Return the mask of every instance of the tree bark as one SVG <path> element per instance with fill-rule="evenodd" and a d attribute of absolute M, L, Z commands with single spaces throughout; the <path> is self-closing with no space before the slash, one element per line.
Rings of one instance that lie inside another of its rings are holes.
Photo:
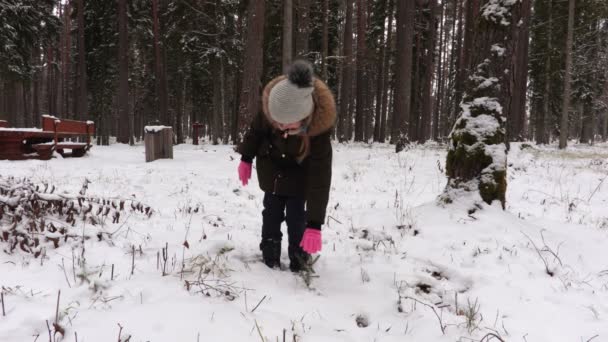
<path fill-rule="evenodd" d="M 513 77 L 510 84 L 512 96 L 508 110 L 508 122 L 507 131 L 509 139 L 506 141 L 523 141 L 525 134 L 524 129 L 526 118 L 526 95 L 528 75 L 528 69 L 529 29 L 531 13 L 531 0 L 523 0 L 516 5 L 516 17 L 514 20 L 522 25 L 512 25 L 513 31 L 513 37 L 516 48 L 512 56 L 512 63 Z"/>
<path fill-rule="evenodd" d="M 298 23 L 297 27 L 296 44 L 296 56 L 299 58 L 306 58 L 309 52 L 310 21 L 310 10 L 311 0 L 296 0 L 298 4 L 296 9 L 297 13 Z"/>
<path fill-rule="evenodd" d="M 154 38 L 153 40 L 155 55 L 155 88 L 156 98 L 158 102 L 158 110 L 157 119 L 164 125 L 171 125 L 170 119 L 168 113 L 167 84 L 164 69 L 165 68 L 164 61 L 164 52 L 161 46 L 159 8 L 159 0 L 152 0 L 153 24 L 153 34 Z"/>
<path fill-rule="evenodd" d="M 570 82 L 571 78 L 572 52 L 573 38 L 574 14 L 575 8 L 575 0 L 569 0 L 568 23 L 568 30 L 566 44 L 566 59 L 564 79 L 564 88 L 562 110 L 560 125 L 559 148 L 563 149 L 567 146 L 568 132 L 568 117 L 570 106 L 571 86 Z"/>
<path fill-rule="evenodd" d="M 329 48 L 329 18 L 329 0 L 323 0 L 323 21 L 322 44 L 322 77 L 325 82 L 329 81 L 328 80 L 328 73 L 327 60 Z"/>
<path fill-rule="evenodd" d="M 388 9 L 388 25 L 386 42 L 382 59 L 383 68 L 382 87 L 382 93 L 380 121 L 380 128 L 379 141 L 384 142 L 386 141 L 387 126 L 389 102 L 389 94 L 392 90 L 391 84 L 390 61 L 390 57 L 392 54 L 393 29 L 394 9 L 394 0 L 389 0 Z"/>
<path fill-rule="evenodd" d="M 249 1 L 248 7 L 246 43 L 244 54 L 245 57 L 244 62 L 238 120 L 239 134 L 239 140 L 240 142 L 254 116 L 257 115 L 259 107 L 260 78 L 263 67 L 263 55 L 262 51 L 264 35 L 264 25 L 265 5 L 265 1 Z"/>
<path fill-rule="evenodd" d="M 424 65 L 425 69 L 424 81 L 422 93 L 421 124 L 420 141 L 424 142 L 429 139 L 431 128 L 431 120 L 433 100 L 432 88 L 433 84 L 434 66 L 435 55 L 436 33 L 436 0 L 429 0 L 429 5 L 430 17 L 428 23 L 428 31 L 425 49 L 425 61 Z"/>
<path fill-rule="evenodd" d="M 352 29 L 353 11 L 353 0 L 346 0 L 346 15 L 344 33 L 344 50 L 342 74 L 342 83 L 340 103 L 340 121 L 338 139 L 341 143 L 350 139 L 350 135 L 348 134 L 350 105 L 351 101 L 352 81 L 353 66 L 352 68 L 353 58 L 353 33 Z"/>
<path fill-rule="evenodd" d="M 117 138 L 117 142 L 127 144 L 130 142 L 130 136 L 129 95 L 129 87 L 128 80 L 129 74 L 128 63 L 129 55 L 127 13 L 127 5 L 126 0 L 118 0 L 119 42 L 118 54 L 119 68 L 119 91 L 118 95 L 119 109 L 119 128 Z"/>
<path fill-rule="evenodd" d="M 408 135 L 410 118 L 411 92 L 412 87 L 411 78 L 412 73 L 413 51 L 414 20 L 415 6 L 414 1 L 397 1 L 397 44 L 396 77 L 393 120 L 393 126 L 391 138 L 391 143 L 396 144 L 396 151 L 398 152 L 402 150 L 409 139 Z"/>
<path fill-rule="evenodd" d="M 283 27 L 283 38 L 282 42 L 283 48 L 283 72 L 286 73 L 289 65 L 291 64 L 293 51 L 293 4 L 292 0 L 284 0 Z"/>
<path fill-rule="evenodd" d="M 78 96 L 77 101 L 77 110 L 75 114 L 76 117 L 81 120 L 88 118 L 87 107 L 87 81 L 85 51 L 85 31 L 84 8 L 84 0 L 77 0 L 78 6 L 78 83 L 77 92 Z"/>
<path fill-rule="evenodd" d="M 507 182 L 506 178 L 507 158 L 505 140 L 505 124 L 504 115 L 501 110 L 501 102 L 506 98 L 505 93 L 508 89 L 510 70 L 509 56 L 512 54 L 513 44 L 509 25 L 514 25 L 512 16 L 514 3 L 509 0 L 484 0 L 480 16 L 474 29 L 477 33 L 472 45 L 471 65 L 475 65 L 475 72 L 467 81 L 460 114 L 451 133 L 451 140 L 446 163 L 446 172 L 448 176 L 448 185 L 442 198 L 446 204 L 459 199 L 463 192 L 478 192 L 480 199 L 489 204 L 496 200 L 501 202 L 503 209 L 505 208 Z"/>
<path fill-rule="evenodd" d="M 552 8 L 553 0 L 549 0 L 548 7 L 549 19 L 547 23 L 547 31 L 546 29 L 547 37 L 547 45 L 545 67 L 545 74 L 544 72 L 545 79 L 542 109 L 537 115 L 535 124 L 536 128 L 536 140 L 537 144 L 543 144 L 547 143 L 546 123 L 550 115 L 550 101 L 551 79 L 551 68 L 552 40 L 552 23 L 553 17 Z"/>
<path fill-rule="evenodd" d="M 365 138 L 367 92 L 366 91 L 367 86 L 366 69 L 367 65 L 366 56 L 366 0 L 357 0 L 357 56 L 356 97 L 355 137 L 355 141 L 362 142 Z"/>
<path fill-rule="evenodd" d="M 439 121 L 440 117 L 439 113 L 442 106 L 443 100 L 443 74 L 444 42 L 444 37 L 445 25 L 444 20 L 446 3 L 442 2 L 440 12 L 439 31 L 438 58 L 437 63 L 437 67 L 436 98 L 433 111 L 433 118 L 432 131 L 431 136 L 434 141 L 438 141 L 439 137 L 439 128 L 440 130 Z"/>
<path fill-rule="evenodd" d="M 71 55 L 71 47 L 72 41 L 71 34 L 71 16 L 72 2 L 65 3 L 64 16 L 64 28 L 65 26 L 64 35 L 63 58 L 63 86 L 62 111 L 66 117 L 75 119 L 75 113 L 70 113 L 70 100 L 71 96 L 70 85 Z"/>

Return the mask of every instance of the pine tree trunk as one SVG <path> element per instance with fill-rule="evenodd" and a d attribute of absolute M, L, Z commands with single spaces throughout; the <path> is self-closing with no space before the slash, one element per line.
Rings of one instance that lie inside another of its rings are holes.
<path fill-rule="evenodd" d="M 296 7 L 298 26 L 297 24 L 296 47 L 296 56 L 299 58 L 306 58 L 309 52 L 310 21 L 310 12 L 311 0 L 297 0 L 297 9 Z"/>
<path fill-rule="evenodd" d="M 453 106 L 455 106 L 453 113 L 457 113 L 461 110 L 459 107 L 461 103 L 465 84 L 467 79 L 470 74 L 471 64 L 471 59 L 473 43 L 477 32 L 475 30 L 476 19 L 479 15 L 480 0 L 467 0 L 464 22 L 464 43 L 459 56 L 457 74 L 455 81 L 455 93 Z"/>
<path fill-rule="evenodd" d="M 366 69 L 367 66 L 366 55 L 366 0 L 357 0 L 357 52 L 356 101 L 355 134 L 355 141 L 361 142 L 365 140 L 366 110 L 367 94 L 366 90 L 367 86 Z"/>
<path fill-rule="evenodd" d="M 456 200 L 465 192 L 478 192 L 480 199 L 489 204 L 496 200 L 500 201 L 504 210 L 507 181 L 506 176 L 507 159 L 505 140 L 505 125 L 500 101 L 506 98 L 505 93 L 508 89 L 509 79 L 509 57 L 513 52 L 510 25 L 515 25 L 512 15 L 514 3 L 509 0 L 485 0 L 474 29 L 478 33 L 472 43 L 471 64 L 475 71 L 465 84 L 465 92 L 460 114 L 451 134 L 451 140 L 446 163 L 446 172 L 448 176 L 448 184 L 442 198 L 445 204 Z M 501 50 L 505 53 L 496 52 Z"/>
<path fill-rule="evenodd" d="M 293 47 L 293 4 L 292 0 L 284 0 L 283 27 L 283 38 L 282 42 L 283 46 L 283 72 L 286 73 L 288 67 L 291 63 L 292 59 Z"/>
<path fill-rule="evenodd" d="M 396 144 L 396 152 L 402 151 L 409 139 L 408 134 L 409 129 L 412 86 L 411 77 L 412 73 L 413 53 L 414 18 L 415 8 L 414 1 L 397 1 L 397 29 L 396 38 L 397 42 L 396 67 L 395 73 L 396 75 L 395 85 L 393 121 L 393 125 L 391 137 L 391 143 Z"/>
<path fill-rule="evenodd" d="M 84 0 L 77 0 L 78 6 L 78 64 L 77 109 L 75 116 L 80 120 L 82 120 L 89 117 L 87 111 L 87 79 L 85 59 L 85 31 L 84 8 Z"/>
<path fill-rule="evenodd" d="M 393 29 L 394 9 L 394 0 L 389 0 L 387 11 L 388 11 L 388 25 L 386 42 L 382 58 L 383 71 L 381 101 L 380 126 L 379 141 L 384 142 L 386 141 L 386 135 L 387 129 L 386 129 L 389 104 L 389 94 L 391 91 L 391 86 L 390 57 L 392 54 Z"/>
<path fill-rule="evenodd" d="M 155 55 L 155 90 L 156 98 L 158 101 L 158 112 L 157 119 L 164 125 L 172 125 L 168 113 L 167 87 L 164 69 L 164 52 L 160 45 L 160 30 L 159 7 L 159 0 L 152 0 L 153 22 L 153 34 L 154 38 L 153 40 Z"/>
<path fill-rule="evenodd" d="M 436 73 L 437 73 L 436 92 L 435 90 L 436 96 L 435 103 L 433 111 L 433 120 L 431 137 L 435 141 L 439 141 L 439 131 L 440 127 L 439 122 L 440 117 L 439 113 L 442 106 L 443 100 L 443 86 L 442 88 L 444 74 L 443 73 L 444 44 L 444 37 L 445 25 L 444 21 L 445 11 L 445 4 L 443 1 L 441 5 L 439 25 L 438 31 L 439 29 L 438 57 Z"/>
<path fill-rule="evenodd" d="M 353 13 L 353 0 L 346 0 L 346 14 L 344 34 L 344 52 L 342 72 L 342 83 L 340 103 L 340 121 L 338 139 L 341 143 L 350 140 L 349 129 L 349 116 L 352 93 L 353 55 L 353 33 L 352 29 Z"/>
<path fill-rule="evenodd" d="M 119 109 L 119 128 L 117 138 L 117 142 L 127 144 L 130 142 L 129 131 L 130 122 L 129 107 L 129 86 L 128 82 L 129 72 L 128 66 L 129 52 L 128 38 L 127 9 L 126 0 L 118 0 L 119 42 L 118 54 L 119 70 L 119 91 L 118 95 Z"/>
<path fill-rule="evenodd" d="M 379 37 L 380 43 L 376 75 L 375 113 L 373 141 L 378 142 L 380 141 L 380 135 L 382 123 L 382 100 L 385 92 L 384 81 L 388 76 L 385 72 L 385 57 L 387 49 L 386 41 L 387 36 L 384 32 L 384 20 L 382 26 L 382 32 Z M 387 18 L 389 13 L 389 0 L 384 0 L 383 4 L 385 8 Z"/>
<path fill-rule="evenodd" d="M 434 69 L 436 34 L 436 19 L 435 15 L 436 10 L 437 0 L 429 0 L 429 5 L 430 17 L 428 23 L 428 37 L 425 46 L 425 54 L 424 61 L 425 73 L 422 93 L 421 124 L 420 140 L 423 142 L 429 139 L 431 128 L 431 120 L 433 100 L 432 92 Z"/>
<path fill-rule="evenodd" d="M 575 5 L 575 0 L 569 0 L 568 23 L 568 30 L 566 44 L 566 61 L 564 79 L 564 88 L 562 110 L 560 125 L 559 148 L 562 149 L 567 146 L 568 132 L 568 117 L 570 106 L 571 86 L 570 82 L 571 78 L 572 54 L 574 17 Z"/>
<path fill-rule="evenodd" d="M 512 25 L 513 31 L 513 35 L 516 46 L 512 59 L 512 68 L 514 77 L 511 80 L 511 98 L 508 117 L 509 124 L 507 128 L 507 132 L 509 137 L 508 141 L 523 141 L 525 134 L 524 129 L 526 118 L 526 95 L 528 76 L 528 65 L 529 29 L 531 13 L 531 0 L 524 0 L 516 5 L 516 21 L 522 25 Z"/>
<path fill-rule="evenodd" d="M 548 19 L 546 32 L 547 46 L 545 59 L 545 70 L 544 74 L 545 78 L 544 90 L 542 107 L 542 111 L 537 113 L 535 125 L 536 127 L 536 144 L 543 144 L 547 143 L 546 123 L 550 115 L 550 105 L 551 83 L 551 71 L 552 37 L 552 22 L 553 18 L 552 9 L 553 0 L 549 0 L 548 7 L 549 19 Z"/>
<path fill-rule="evenodd" d="M 49 115 L 56 116 L 57 114 L 55 99 L 56 99 L 56 90 L 54 84 L 54 72 L 55 74 L 54 65 L 53 50 L 51 46 L 47 46 L 46 49 L 46 84 L 47 104 L 48 108 L 47 112 Z"/>
<path fill-rule="evenodd" d="M 239 142 L 249 126 L 253 118 L 257 114 L 259 107 L 260 80 L 263 67 L 263 56 L 262 51 L 264 35 L 264 25 L 265 1 L 250 1 L 248 6 L 246 44 L 244 52 L 244 63 L 242 81 L 242 86 L 238 116 L 239 138 Z"/>
<path fill-rule="evenodd" d="M 327 59 L 329 50 L 329 0 L 323 0 L 323 21 L 322 44 L 322 77 L 325 82 L 329 81 L 328 80 L 328 63 Z"/>
<path fill-rule="evenodd" d="M 64 31 L 63 60 L 63 72 L 62 76 L 63 80 L 63 95 L 62 102 L 62 112 L 66 117 L 75 119 L 74 114 L 76 113 L 70 113 L 70 94 L 72 93 L 70 90 L 70 74 L 71 66 L 71 46 L 72 42 L 71 35 L 71 14 L 72 2 L 65 3 L 64 16 L 64 25 L 65 29 Z"/>

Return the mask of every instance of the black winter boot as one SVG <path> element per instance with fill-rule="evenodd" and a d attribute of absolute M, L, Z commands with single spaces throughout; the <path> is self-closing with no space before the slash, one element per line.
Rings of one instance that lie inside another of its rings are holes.
<path fill-rule="evenodd" d="M 299 246 L 288 246 L 288 253 L 290 260 L 290 270 L 293 272 L 299 272 L 306 269 L 310 267 L 311 256 L 307 253 Z"/>
<path fill-rule="evenodd" d="M 268 267 L 272 268 L 276 267 L 280 267 L 281 244 L 281 240 L 269 239 L 264 239 L 260 244 L 260 249 L 262 252 L 264 262 Z"/>

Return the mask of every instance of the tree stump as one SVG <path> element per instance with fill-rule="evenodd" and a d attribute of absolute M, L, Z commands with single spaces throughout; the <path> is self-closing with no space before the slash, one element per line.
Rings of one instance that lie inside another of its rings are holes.
<path fill-rule="evenodd" d="M 150 162 L 159 159 L 173 159 L 173 134 L 172 127 L 166 126 L 147 126 L 144 128 L 145 136 L 144 140 L 145 144 L 145 148 L 146 162 Z"/>

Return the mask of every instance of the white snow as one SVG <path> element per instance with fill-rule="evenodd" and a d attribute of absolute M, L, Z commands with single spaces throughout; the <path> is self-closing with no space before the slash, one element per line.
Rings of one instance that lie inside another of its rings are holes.
<path fill-rule="evenodd" d="M 0 131 L 10 131 L 29 132 L 38 132 L 42 131 L 42 129 L 36 128 L 0 128 Z"/>
<path fill-rule="evenodd" d="M 169 126 L 145 126 L 144 129 L 145 132 L 150 133 L 157 133 L 167 128 L 172 128 Z"/>
<path fill-rule="evenodd" d="M 6 317 L 0 316 L 1 342 L 48 341 L 47 325 L 55 321 L 57 294 L 60 289 L 59 320 L 67 335 L 56 340 L 89 342 L 118 341 L 120 327 L 123 342 L 131 334 L 131 341 L 257 341 L 282 341 L 284 331 L 288 342 L 297 334 L 300 341 L 478 341 L 489 332 L 497 333 L 506 341 L 608 341 L 608 213 L 608 145 L 572 146 L 566 151 L 557 151 L 556 146 L 525 148 L 514 142 L 509 155 L 507 210 L 503 211 L 498 203 L 469 214 L 466 201 L 439 207 L 436 198 L 445 189 L 445 148 L 432 145 L 420 146 L 395 155 L 390 145 L 334 145 L 334 168 L 327 223 L 323 230 L 323 248 L 310 289 L 297 274 L 269 269 L 260 262 L 259 240 L 263 194 L 257 186 L 256 172 L 247 188 L 239 185 L 236 171 L 239 159 L 230 146 L 174 146 L 174 159 L 145 163 L 143 146 L 96 146 L 84 157 L 49 160 L 0 161 L 1 177 L 29 177 L 33 182 L 54 184 L 61 193 L 78 193 L 85 178 L 90 180 L 87 195 L 116 198 L 135 198 L 156 210 L 152 216 L 131 215 L 97 229 L 114 234 L 112 242 L 89 239 L 84 242 L 85 267 L 72 264 L 83 252 L 81 240 L 48 249 L 43 261 L 20 252 L 10 255 L 0 251 L 0 287 L 4 293 Z M 184 280 L 195 281 L 200 276 L 209 286 L 232 289 L 221 295 L 192 283 L 188 292 Z M 168 246 L 166 276 L 162 275 L 162 249 Z M 287 265 L 287 243 L 284 237 L 282 262 Z M 469 325 L 464 313 L 478 310 Z M 358 327 L 356 321 L 369 323 L 367 327 Z"/>
<path fill-rule="evenodd" d="M 493 46 L 492 44 L 491 50 L 492 52 L 496 52 L 498 56 L 504 56 L 506 49 L 499 44 L 494 44 Z"/>

